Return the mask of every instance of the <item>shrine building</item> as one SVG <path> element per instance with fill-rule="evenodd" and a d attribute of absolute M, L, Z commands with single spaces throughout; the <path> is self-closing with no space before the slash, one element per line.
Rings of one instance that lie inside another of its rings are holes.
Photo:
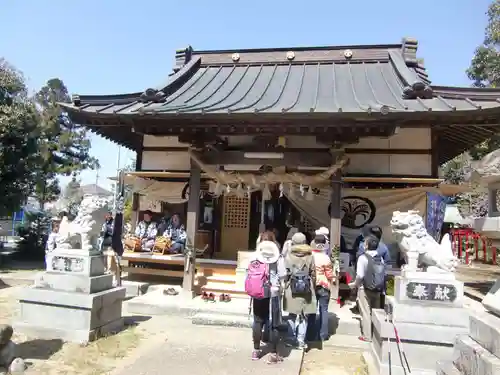
<path fill-rule="evenodd" d="M 128 174 L 127 179 L 134 184 L 134 225 L 145 209 L 152 209 L 159 217 L 178 211 L 187 227 L 188 237 L 198 247 L 209 247 L 199 265 L 215 264 L 233 274 L 243 253 L 253 249 L 259 232 L 266 228 L 275 230 L 282 243 L 290 226 L 298 222 L 308 233 L 323 225 L 329 228 L 332 243 L 339 246 L 341 234 L 349 247 L 364 225 L 374 223 L 384 228 L 384 241 L 391 242 L 388 224 L 393 211 L 418 209 L 432 227 L 441 213 L 434 211 L 438 197 L 457 193 L 456 188 L 443 184 L 438 175 L 439 166 L 497 133 L 500 115 L 500 89 L 438 86 L 432 83 L 424 64 L 417 54 L 418 41 L 406 37 L 398 44 L 375 45 L 198 51 L 190 47 L 176 51 L 174 67 L 163 86 L 145 86 L 136 92 L 105 95 L 74 95 L 72 103 L 61 103 L 73 121 L 110 140 L 137 153 L 137 170 Z M 214 279 L 214 291 L 221 282 Z"/>

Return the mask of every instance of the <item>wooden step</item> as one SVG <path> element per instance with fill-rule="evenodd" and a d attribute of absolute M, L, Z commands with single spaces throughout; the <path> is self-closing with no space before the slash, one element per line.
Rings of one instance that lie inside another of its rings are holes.
<path fill-rule="evenodd" d="M 198 280 L 205 283 L 206 284 L 216 283 L 217 284 L 227 284 L 231 285 L 236 283 L 236 277 L 233 275 L 217 275 L 207 276 L 201 275 L 196 277 Z"/>

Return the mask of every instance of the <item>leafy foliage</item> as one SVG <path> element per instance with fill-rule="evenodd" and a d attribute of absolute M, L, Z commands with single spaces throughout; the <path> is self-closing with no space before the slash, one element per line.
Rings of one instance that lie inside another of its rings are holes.
<path fill-rule="evenodd" d="M 83 194 L 81 188 L 80 182 L 77 178 L 73 176 L 69 183 L 67 185 L 63 193 L 63 197 L 62 198 L 64 202 L 64 207 L 66 207 L 69 216 L 76 216 L 78 212 L 78 208 L 80 204 L 83 199 Z"/>
<path fill-rule="evenodd" d="M 90 143 L 86 128 L 73 123 L 57 103 L 70 102 L 70 97 L 67 89 L 62 80 L 55 78 L 49 80 L 34 97 L 40 112 L 40 119 L 39 124 L 42 134 L 40 139 L 38 157 L 40 166 L 38 170 L 36 188 L 37 197 L 42 204 L 55 198 L 61 192 L 56 181 L 58 175 L 70 175 L 86 169 L 94 169 L 99 166 L 98 161 L 90 155 Z"/>
<path fill-rule="evenodd" d="M 488 203 L 487 194 L 479 189 L 474 189 L 471 192 L 459 194 L 454 198 L 455 203 L 461 208 L 462 215 L 466 216 L 483 217 L 487 215 L 488 211 Z M 444 164 L 441 168 L 443 176 L 447 183 L 460 185 L 465 183 L 466 177 L 471 167 L 471 161 L 475 159 L 468 154 L 462 154 Z"/>
<path fill-rule="evenodd" d="M 485 31 L 485 35 L 483 43 L 476 50 L 470 66 L 467 72 L 468 77 L 473 81 L 473 85 L 477 87 L 487 87 L 500 88 L 500 0 L 494 0 L 490 5 L 487 11 L 488 22 Z M 469 151 L 472 157 L 476 160 L 480 159 L 489 153 L 500 147 L 500 135 L 494 135 L 493 137 Z"/>
<path fill-rule="evenodd" d="M 41 211 L 39 212 L 25 212 L 25 216 L 26 220 L 25 223 L 17 228 L 17 233 L 20 238 L 17 244 L 17 247 L 23 259 L 40 260 L 44 258 L 45 252 L 45 248 L 51 226 L 51 214 Z"/>
<path fill-rule="evenodd" d="M 39 131 L 37 122 L 38 118 L 36 108 L 28 96 L 23 76 L 13 67 L 4 60 L 0 58 L 0 215 L 7 215 L 16 210 L 24 203 L 33 189 L 33 172 L 36 168 L 37 140 L 39 136 Z"/>

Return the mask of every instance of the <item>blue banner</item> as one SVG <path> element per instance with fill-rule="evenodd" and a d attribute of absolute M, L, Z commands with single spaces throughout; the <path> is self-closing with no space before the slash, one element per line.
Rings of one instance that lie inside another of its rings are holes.
<path fill-rule="evenodd" d="M 426 227 L 427 231 L 435 240 L 439 242 L 440 240 L 441 231 L 444 219 L 447 201 L 446 198 L 438 194 L 431 193 L 427 193 L 427 204 Z"/>

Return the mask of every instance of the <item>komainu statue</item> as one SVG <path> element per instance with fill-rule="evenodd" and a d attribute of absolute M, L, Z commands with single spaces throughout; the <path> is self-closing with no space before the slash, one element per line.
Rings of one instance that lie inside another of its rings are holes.
<path fill-rule="evenodd" d="M 440 244 L 432 237 L 428 233 L 425 227 L 424 222 L 418 211 L 412 211 L 404 212 L 395 211 L 390 222 L 393 234 L 399 245 L 400 249 L 404 254 L 407 262 L 404 269 L 411 270 L 416 270 L 417 267 L 422 267 L 428 272 L 453 272 L 458 264 L 458 259 L 453 255 L 451 243 L 448 233 L 444 236 Z"/>
<path fill-rule="evenodd" d="M 98 241 L 103 220 L 108 210 L 108 200 L 94 195 L 85 195 L 79 207 L 77 215 L 73 221 L 69 221 L 67 217 L 63 218 L 60 225 L 59 233 L 56 243 L 56 249 L 80 249 L 88 251 L 98 250 Z"/>

